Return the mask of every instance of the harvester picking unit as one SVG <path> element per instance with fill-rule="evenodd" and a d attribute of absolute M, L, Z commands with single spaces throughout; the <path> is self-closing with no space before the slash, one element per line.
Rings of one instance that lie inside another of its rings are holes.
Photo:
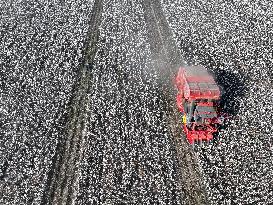
<path fill-rule="evenodd" d="M 178 91 L 177 98 L 177 105 L 179 110 L 183 115 L 182 119 L 183 123 L 183 128 L 187 138 L 190 144 L 192 144 L 196 141 L 209 141 L 213 139 L 213 135 L 218 132 L 218 129 L 223 122 L 223 118 L 220 114 L 219 106 L 220 92 L 220 88 L 216 83 L 213 77 L 204 67 L 200 66 L 188 66 L 180 68 L 177 75 L 175 79 L 175 83 L 177 87 Z"/>

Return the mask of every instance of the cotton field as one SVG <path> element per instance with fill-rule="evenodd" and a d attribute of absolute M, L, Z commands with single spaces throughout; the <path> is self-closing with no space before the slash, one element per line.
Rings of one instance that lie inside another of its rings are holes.
<path fill-rule="evenodd" d="M 0 204 L 269 204 L 273 203 L 272 170 L 273 151 L 272 126 L 273 89 L 272 84 L 272 28 L 273 4 L 269 1 L 183 1 L 109 0 L 74 0 L 64 1 L 31 0 L 27 1 L 0 1 L 0 47 Z M 229 116 L 216 141 L 194 147 L 187 142 L 182 130 L 182 122 L 174 102 L 176 90 L 172 80 L 179 66 L 186 65 L 202 65 L 212 72 L 222 91 L 221 107 Z"/>

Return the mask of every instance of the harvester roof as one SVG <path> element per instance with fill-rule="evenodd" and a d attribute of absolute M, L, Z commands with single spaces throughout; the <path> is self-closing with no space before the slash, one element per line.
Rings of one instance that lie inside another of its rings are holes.
<path fill-rule="evenodd" d="M 184 95 L 186 98 L 193 99 L 219 99 L 220 95 L 220 90 L 213 77 L 204 67 L 200 66 L 187 66 L 189 67 L 184 67 L 180 68 L 177 78 L 181 81 L 183 81 Z"/>

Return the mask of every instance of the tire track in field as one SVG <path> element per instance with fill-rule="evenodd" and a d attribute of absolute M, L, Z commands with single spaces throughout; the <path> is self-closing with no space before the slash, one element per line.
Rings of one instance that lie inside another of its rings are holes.
<path fill-rule="evenodd" d="M 160 3 L 154 0 L 150 1 L 143 1 L 144 14 L 149 35 L 148 37 L 150 41 L 152 53 L 152 57 L 154 61 L 153 66 L 157 69 L 160 74 L 160 78 L 161 82 L 159 82 L 162 86 L 162 91 L 165 99 L 166 107 L 169 114 L 168 119 L 173 137 L 172 141 L 175 148 L 178 162 L 177 164 L 178 178 L 183 203 L 188 204 L 208 204 L 206 191 L 202 182 L 203 179 L 199 165 L 195 154 L 187 142 L 182 130 L 181 117 L 177 110 L 175 100 L 175 92 L 172 80 L 177 72 L 179 67 L 184 64 L 184 62 L 178 49 L 172 39 L 172 34 L 170 30 L 166 19 L 163 13 Z"/>
<path fill-rule="evenodd" d="M 91 72 L 93 62 L 97 49 L 97 43 L 99 35 L 99 26 L 101 22 L 102 6 L 103 0 L 95 0 L 94 6 L 91 15 L 89 25 L 89 29 L 87 34 L 87 38 L 84 50 L 84 56 L 78 75 L 78 79 L 74 87 L 73 93 L 68 114 L 65 118 L 64 128 L 61 136 L 58 142 L 50 173 L 49 174 L 46 189 L 43 197 L 42 204 L 74 204 L 78 189 L 79 172 L 78 171 L 84 148 L 84 141 L 83 132 L 85 117 L 84 113 L 85 113 L 87 101 L 87 93 L 90 86 Z"/>

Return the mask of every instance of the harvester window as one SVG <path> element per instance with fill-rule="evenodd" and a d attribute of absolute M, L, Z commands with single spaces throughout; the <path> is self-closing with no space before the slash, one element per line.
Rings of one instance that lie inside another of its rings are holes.
<path fill-rule="evenodd" d="M 192 102 L 186 101 L 184 105 L 185 105 L 185 111 L 187 114 L 188 123 L 189 122 L 193 121 L 192 120 L 193 114 L 195 107 L 195 103 L 193 100 Z"/>
<path fill-rule="evenodd" d="M 188 101 L 184 101 L 183 104 L 185 113 L 188 113 Z"/>
<path fill-rule="evenodd" d="M 190 111 L 191 106 L 191 102 L 185 101 L 184 106 L 186 114 L 187 113 L 191 112 Z"/>

